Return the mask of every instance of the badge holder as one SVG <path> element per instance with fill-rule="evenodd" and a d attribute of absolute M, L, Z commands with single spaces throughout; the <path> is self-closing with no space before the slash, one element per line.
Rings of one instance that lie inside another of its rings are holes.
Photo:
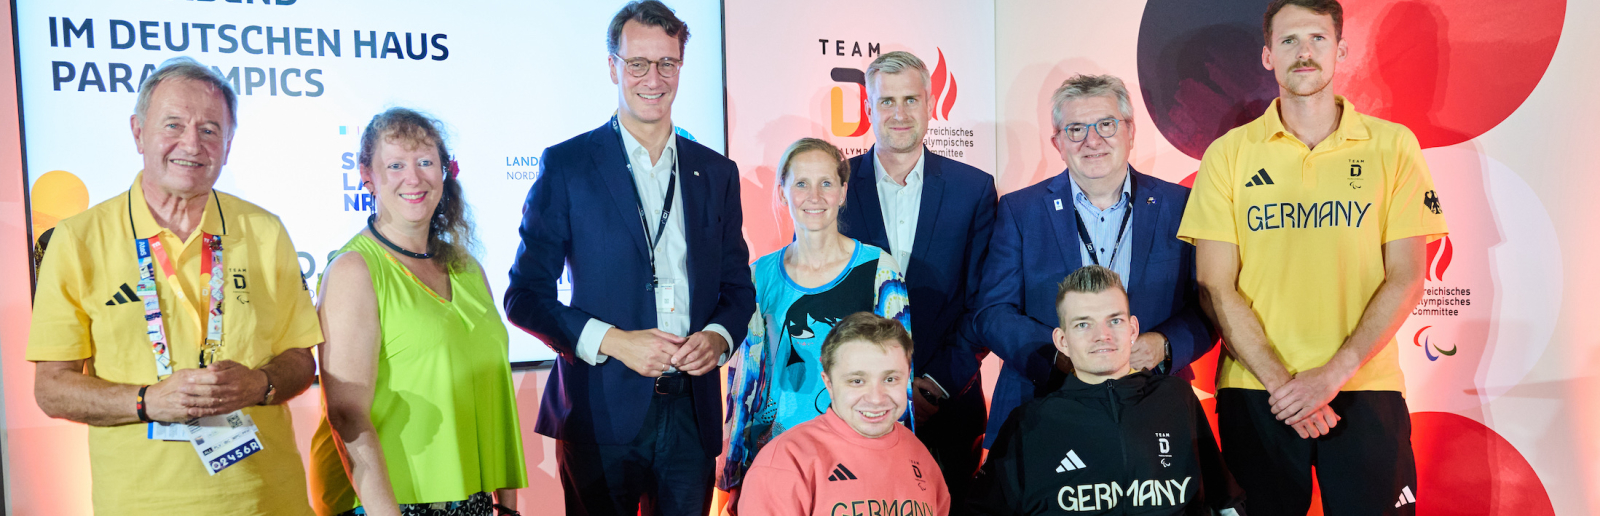
<path fill-rule="evenodd" d="M 227 414 L 188 419 L 184 424 L 153 422 L 147 424 L 147 439 L 169 441 L 189 441 L 211 476 L 263 449 L 253 420 L 240 409 Z M 147 332 L 156 361 L 158 381 L 174 373 L 170 348 L 168 344 L 154 276 L 156 261 L 160 262 L 170 279 L 176 271 L 158 239 L 136 239 L 135 244 L 139 262 L 140 278 L 137 291 L 146 311 Z M 203 234 L 208 253 L 204 254 L 203 270 L 209 271 L 211 276 L 202 295 L 210 300 L 209 316 L 205 322 L 206 335 L 198 362 L 201 369 L 213 363 L 221 353 L 222 311 L 224 284 L 223 250 L 220 236 Z M 191 307 L 180 287 L 176 292 L 179 306 Z M 191 309 L 188 313 L 198 321 L 199 316 Z"/>

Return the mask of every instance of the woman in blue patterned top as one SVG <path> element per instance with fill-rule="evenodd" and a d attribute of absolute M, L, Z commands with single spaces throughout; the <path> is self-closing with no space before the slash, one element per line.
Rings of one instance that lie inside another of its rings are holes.
<path fill-rule="evenodd" d="M 848 315 L 864 311 L 897 320 L 910 330 L 907 293 L 902 272 L 889 252 L 842 235 L 836 223 L 845 198 L 850 166 L 838 148 L 821 139 L 803 138 L 785 150 L 777 171 L 777 201 L 788 209 L 795 232 L 794 242 L 757 260 L 752 267 L 758 306 L 739 354 L 729 361 L 728 441 L 717 487 L 733 494 L 759 448 L 784 431 L 824 413 L 831 403 L 821 379 L 820 349 L 826 335 Z M 862 414 L 868 419 L 887 415 Z M 903 421 L 910 421 L 909 410 Z"/>

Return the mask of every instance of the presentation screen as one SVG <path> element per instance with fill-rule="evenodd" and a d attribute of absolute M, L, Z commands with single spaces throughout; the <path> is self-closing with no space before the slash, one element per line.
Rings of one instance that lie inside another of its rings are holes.
<path fill-rule="evenodd" d="M 331 256 L 363 227 L 374 206 L 362 187 L 356 160 L 361 130 L 379 111 L 396 106 L 418 109 L 443 120 L 481 247 L 478 254 L 499 307 L 519 242 L 518 229 L 525 197 L 538 174 L 543 149 L 604 124 L 617 108 L 619 96 L 607 70 L 606 28 L 622 1 L 571 1 L 181 0 L 96 0 L 72 2 L 20 1 L 15 4 L 26 162 L 36 235 L 56 221 L 128 190 L 142 165 L 129 125 L 141 79 L 170 57 L 190 56 L 222 73 L 238 91 L 238 124 L 228 162 L 215 186 L 279 215 L 299 251 L 301 272 L 314 289 Z M 691 28 L 673 118 L 681 133 L 725 154 L 721 2 L 702 0 L 668 1 Z M 550 348 L 510 324 L 510 360 L 527 363 L 555 358 Z M 561 299 L 567 302 L 570 289 L 562 284 Z"/>

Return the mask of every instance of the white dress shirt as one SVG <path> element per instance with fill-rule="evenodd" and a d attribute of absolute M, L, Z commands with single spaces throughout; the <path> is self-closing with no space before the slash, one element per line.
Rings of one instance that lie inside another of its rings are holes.
<path fill-rule="evenodd" d="M 906 184 L 902 186 L 889 176 L 879 159 L 879 153 L 873 152 L 873 159 L 878 197 L 891 256 L 900 267 L 908 270 L 918 223 L 923 185 L 926 151 L 924 150 L 906 177 Z M 949 398 L 949 392 L 933 378 L 925 374 L 921 376 L 928 379 L 940 388 L 944 397 Z"/>
<path fill-rule="evenodd" d="M 687 247 L 682 205 L 683 191 L 681 174 L 690 172 L 680 170 L 678 182 L 667 224 L 654 251 L 656 276 L 660 285 L 672 287 L 671 310 L 658 298 L 656 316 L 660 330 L 682 337 L 690 334 L 690 295 L 687 268 Z M 648 149 L 642 146 L 627 129 L 621 129 L 623 145 L 629 160 L 632 176 L 648 222 L 646 246 L 655 238 L 667 189 L 677 160 L 676 134 L 670 135 L 659 159 L 651 163 Z M 576 349 L 579 358 L 592 365 L 598 365 L 610 358 L 598 352 L 603 337 L 614 325 L 591 318 L 582 331 Z M 713 323 L 704 329 L 721 335 L 730 348 L 734 345 L 728 332 L 722 325 Z M 725 352 L 718 362 L 719 366 L 727 359 Z"/>
<path fill-rule="evenodd" d="M 873 152 L 873 165 L 875 170 L 876 186 L 890 252 L 896 261 L 904 267 L 910 262 L 909 258 L 913 248 L 920 211 L 920 202 L 922 194 L 925 156 L 925 150 L 906 177 L 906 184 L 902 186 L 889 176 L 882 165 L 877 152 Z"/>

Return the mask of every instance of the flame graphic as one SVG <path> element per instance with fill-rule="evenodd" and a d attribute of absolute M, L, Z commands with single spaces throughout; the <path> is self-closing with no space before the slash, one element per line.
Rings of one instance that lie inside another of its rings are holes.
<path fill-rule="evenodd" d="M 1441 281 L 1453 258 L 1453 243 L 1448 235 L 1443 238 L 1429 243 L 1426 250 L 1429 261 L 1425 279 L 1432 281 Z"/>
<path fill-rule="evenodd" d="M 934 107 L 932 119 L 948 121 L 950 112 L 954 105 L 958 91 L 956 80 L 952 73 L 947 68 L 941 47 L 938 51 L 938 61 L 932 73 L 931 82 L 931 103 Z"/>

